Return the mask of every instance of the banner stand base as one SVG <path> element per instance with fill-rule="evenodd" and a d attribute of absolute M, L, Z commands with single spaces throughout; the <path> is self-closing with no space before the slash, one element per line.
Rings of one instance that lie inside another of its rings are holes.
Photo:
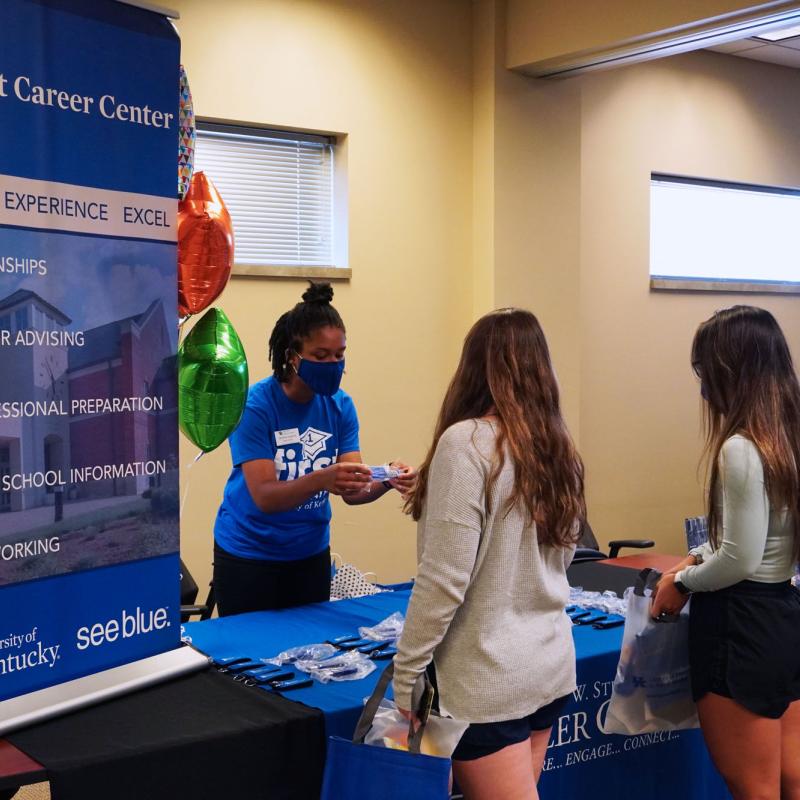
<path fill-rule="evenodd" d="M 0 736 L 20 728 L 162 682 L 182 675 L 201 670 L 209 665 L 209 658 L 188 646 L 183 646 L 174 650 L 6 700 L 0 702 Z"/>

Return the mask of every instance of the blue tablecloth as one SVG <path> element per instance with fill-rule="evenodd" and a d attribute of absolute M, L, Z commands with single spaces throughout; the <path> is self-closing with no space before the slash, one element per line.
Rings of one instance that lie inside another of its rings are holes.
<path fill-rule="evenodd" d="M 651 734 L 631 737 L 605 735 L 599 728 L 609 700 L 622 638 L 622 627 L 605 631 L 576 626 L 574 633 L 577 656 L 578 686 L 572 702 L 554 727 L 539 788 L 542 799 L 589 796 L 612 800 L 622 797 L 673 800 L 729 800 L 730 796 L 712 765 L 699 731 Z M 277 611 L 259 612 L 188 624 L 184 628 L 193 645 L 214 658 L 245 655 L 254 658 L 269 658 L 290 647 L 357 632 L 359 626 L 375 624 L 396 611 L 405 611 L 410 594 L 410 587 L 371 596 Z M 379 668 L 363 680 L 319 684 L 287 693 L 286 697 L 323 710 L 328 735 L 351 737 L 365 697 L 371 693 L 386 662 L 378 662 Z"/>

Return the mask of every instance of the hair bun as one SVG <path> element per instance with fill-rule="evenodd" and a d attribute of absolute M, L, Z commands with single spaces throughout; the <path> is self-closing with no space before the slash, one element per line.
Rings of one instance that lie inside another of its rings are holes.
<path fill-rule="evenodd" d="M 334 293 L 330 283 L 316 283 L 310 282 L 309 288 L 303 293 L 302 298 L 304 302 L 311 303 L 330 304 L 333 298 Z"/>

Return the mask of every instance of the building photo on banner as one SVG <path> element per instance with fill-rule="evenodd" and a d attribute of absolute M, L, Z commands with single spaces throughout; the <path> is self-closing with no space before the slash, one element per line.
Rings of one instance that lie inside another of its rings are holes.
<path fill-rule="evenodd" d="M 40 4 L 15 1 L 3 5 L 0 116 L 4 132 L 0 168 L 2 178 L 0 340 L 0 618 L 4 622 L 0 658 L 0 699 L 6 700 L 178 647 L 179 510 L 176 366 L 177 362 L 174 165 L 178 110 L 167 76 L 178 75 L 178 39 L 165 20 L 111 4 Z M 147 51 L 148 65 L 131 72 L 129 64 Z"/>
<path fill-rule="evenodd" d="M 486 800 L 641 797 L 656 800 L 800 799 L 800 389 L 794 359 L 800 351 L 800 269 L 794 237 L 800 211 L 800 0 L 694 2 L 522 0 L 171 0 L 2 0 L 0 24 L 0 800 L 199 800 L 223 797 L 310 800 Z"/>

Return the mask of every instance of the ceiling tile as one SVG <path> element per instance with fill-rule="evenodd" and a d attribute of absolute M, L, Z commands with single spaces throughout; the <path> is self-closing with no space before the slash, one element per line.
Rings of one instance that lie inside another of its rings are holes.
<path fill-rule="evenodd" d="M 782 47 L 775 45 L 767 45 L 752 50 L 742 51 L 736 54 L 738 56 L 796 68 L 800 68 L 800 50 L 794 50 L 790 48 Z"/>
<path fill-rule="evenodd" d="M 782 47 L 796 50 L 800 50 L 800 36 L 798 37 L 794 37 L 790 39 L 783 40 L 778 43 L 775 43 L 776 45 Z"/>
<path fill-rule="evenodd" d="M 730 42 L 729 42 L 709 48 L 708 49 L 718 52 L 729 53 L 734 53 L 745 50 L 752 49 L 756 47 L 764 46 L 763 42 L 754 41 L 753 39 L 744 39 Z"/>

